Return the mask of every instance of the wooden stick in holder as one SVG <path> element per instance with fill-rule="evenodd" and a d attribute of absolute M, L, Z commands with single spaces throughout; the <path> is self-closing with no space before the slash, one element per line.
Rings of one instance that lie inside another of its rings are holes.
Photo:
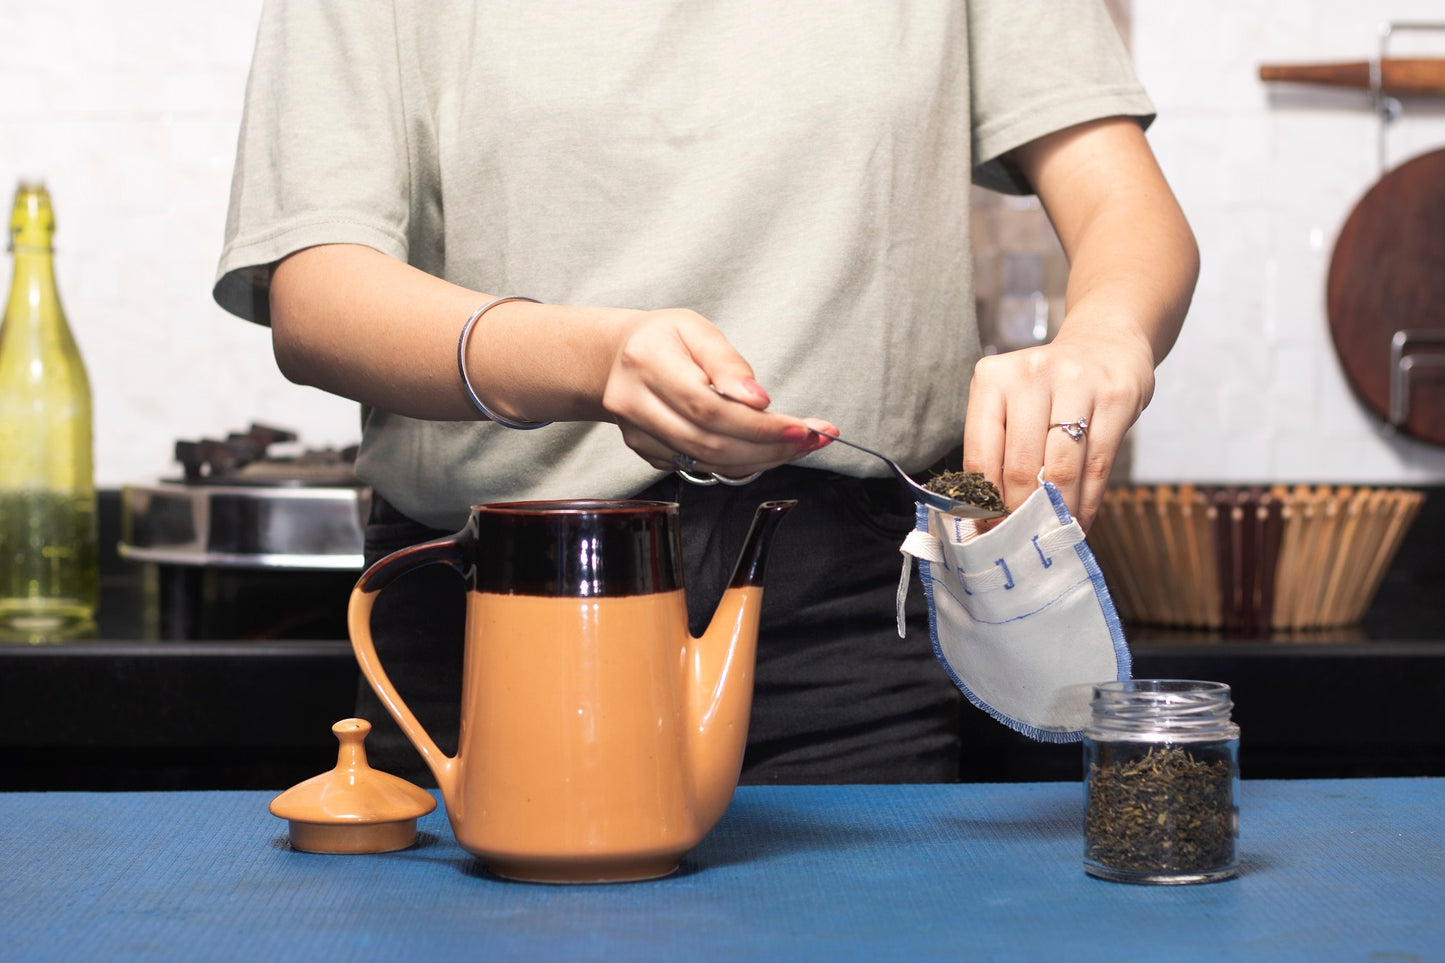
<path fill-rule="evenodd" d="M 1382 58 L 1377 61 L 1362 61 L 1298 64 L 1268 64 L 1259 66 L 1259 76 L 1262 81 L 1295 83 L 1370 91 L 1393 96 L 1445 96 L 1445 58 Z M 1378 62 L 1378 90 L 1372 83 L 1372 71 Z"/>

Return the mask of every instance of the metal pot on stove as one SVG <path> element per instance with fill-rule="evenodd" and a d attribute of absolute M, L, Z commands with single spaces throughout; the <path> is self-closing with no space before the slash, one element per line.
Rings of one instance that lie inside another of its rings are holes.
<path fill-rule="evenodd" d="M 363 533 L 371 492 L 354 474 L 355 448 L 308 450 L 283 456 L 272 447 L 297 440 L 293 432 L 254 424 L 246 433 L 232 433 L 226 440 L 177 441 L 176 458 L 183 468 L 182 477 L 123 487 L 119 554 L 129 560 L 179 565 L 317 570 L 359 570 L 363 564 Z"/>

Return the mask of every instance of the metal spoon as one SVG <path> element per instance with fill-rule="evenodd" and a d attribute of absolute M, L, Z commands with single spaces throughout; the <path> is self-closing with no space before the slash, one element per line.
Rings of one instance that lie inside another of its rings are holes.
<path fill-rule="evenodd" d="M 911 477 L 892 459 L 878 452 L 825 431 L 809 427 L 810 431 L 866 453 L 882 460 L 905 485 L 910 491 L 916 500 L 936 509 L 955 516 L 972 519 L 989 519 L 1003 516 L 1007 512 L 981 507 L 926 488 Z"/>
<path fill-rule="evenodd" d="M 809 431 L 864 452 L 883 461 L 905 485 L 916 500 L 945 513 L 968 519 L 987 519 L 1001 517 L 1008 512 L 981 507 L 926 488 L 911 477 L 892 459 L 878 452 L 842 438 L 838 435 L 809 427 Z M 720 390 L 714 385 L 711 389 L 724 399 L 738 403 L 742 402 Z"/>

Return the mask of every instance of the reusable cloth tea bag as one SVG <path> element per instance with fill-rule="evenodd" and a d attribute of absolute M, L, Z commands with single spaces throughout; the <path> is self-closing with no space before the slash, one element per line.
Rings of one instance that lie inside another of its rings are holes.
<path fill-rule="evenodd" d="M 916 559 L 929 607 L 930 632 L 935 654 L 957 686 L 972 703 L 1007 726 L 1041 742 L 1079 741 L 1091 714 L 1092 685 L 1102 681 L 1131 677 L 1130 657 L 1119 618 L 1092 552 L 1057 488 L 1041 479 L 1041 486 L 1021 506 L 987 532 L 977 523 L 918 504 L 917 526 L 900 547 L 905 556 L 898 597 L 899 634 L 904 635 L 903 606 L 912 559 Z"/>

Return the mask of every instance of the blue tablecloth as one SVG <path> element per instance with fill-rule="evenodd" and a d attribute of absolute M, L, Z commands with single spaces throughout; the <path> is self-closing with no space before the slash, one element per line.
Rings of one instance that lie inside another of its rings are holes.
<path fill-rule="evenodd" d="M 1074 783 L 741 788 L 720 824 L 671 878 L 647 883 L 565 887 L 512 883 L 491 878 L 456 845 L 441 810 L 421 820 L 421 844 L 405 852 L 370 856 L 322 856 L 289 850 L 285 823 L 267 813 L 272 793 L 0 793 L 0 957 L 8 961 L 151 959 L 225 960 L 760 960 L 1089 959 L 1445 960 L 1445 780 L 1245 781 L 1242 788 L 1241 877 L 1189 888 L 1132 886 L 1091 879 L 1082 872 L 1082 789 Z"/>

